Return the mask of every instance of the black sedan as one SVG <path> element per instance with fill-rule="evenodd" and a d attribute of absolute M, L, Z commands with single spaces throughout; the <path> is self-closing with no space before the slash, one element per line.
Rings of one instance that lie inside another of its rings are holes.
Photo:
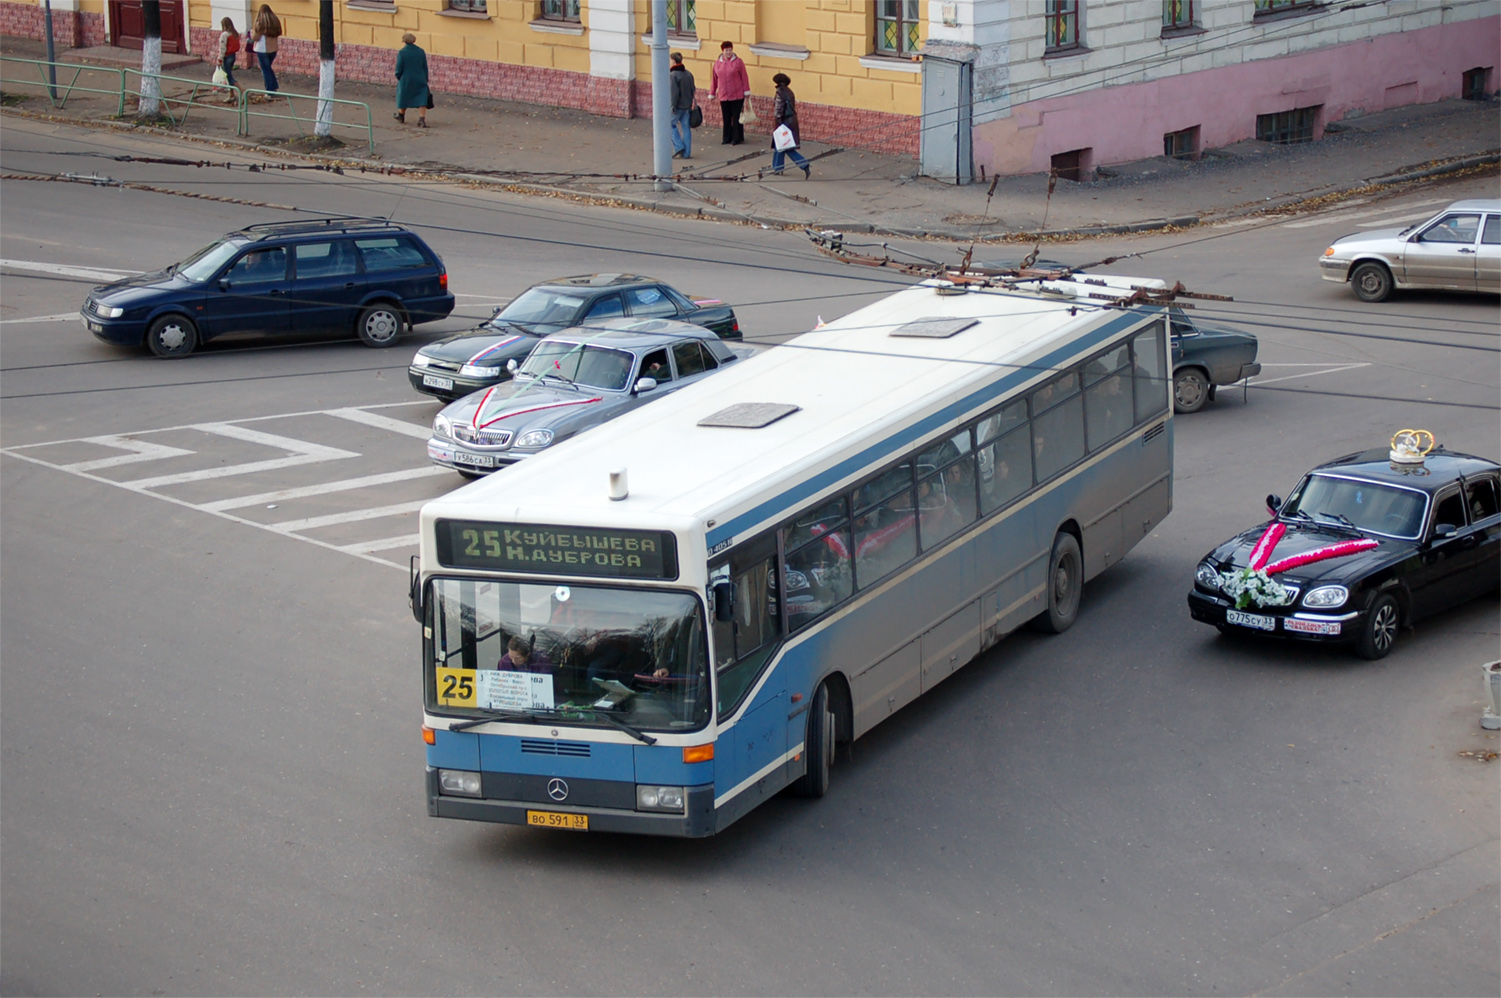
<path fill-rule="evenodd" d="M 720 300 L 692 299 L 664 283 L 650 278 L 621 274 L 597 274 L 562 278 L 533 286 L 495 313 L 490 320 L 477 328 L 445 337 L 418 350 L 409 369 L 409 378 L 415 390 L 450 401 L 509 379 L 508 361 L 522 361 L 541 338 L 568 328 L 585 327 L 594 322 L 615 317 L 678 319 L 710 330 L 723 339 L 736 340 L 743 338 L 733 308 Z"/>
<path fill-rule="evenodd" d="M 1398 463 L 1395 452 L 1375 450 L 1344 456 L 1309 471 L 1285 502 L 1273 494 L 1267 500 L 1275 518 L 1219 545 L 1198 564 L 1188 602 L 1192 617 L 1229 633 L 1258 633 L 1319 642 L 1352 643 L 1361 657 L 1379 660 L 1392 650 L 1399 628 L 1498 588 L 1501 577 L 1501 486 L 1497 462 L 1438 449 L 1417 463 Z"/>

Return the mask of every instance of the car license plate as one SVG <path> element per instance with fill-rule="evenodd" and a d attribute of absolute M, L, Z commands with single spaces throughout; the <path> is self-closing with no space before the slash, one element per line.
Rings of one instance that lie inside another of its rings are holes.
<path fill-rule="evenodd" d="M 454 380 L 450 378 L 446 378 L 433 375 L 423 375 L 422 382 L 424 386 L 437 388 L 443 390 L 451 390 L 454 386 Z"/>
<path fill-rule="evenodd" d="M 1226 622 L 1264 631 L 1271 632 L 1276 631 L 1276 617 L 1244 613 L 1234 610 L 1226 610 Z"/>
<path fill-rule="evenodd" d="M 588 816 L 583 814 L 528 810 L 526 813 L 527 825 L 583 831 L 588 831 Z"/>
<path fill-rule="evenodd" d="M 1328 635 L 1339 635 L 1341 631 L 1341 622 L 1311 621 L 1294 618 L 1285 618 L 1283 624 L 1284 630 L 1293 632 Z"/>
<path fill-rule="evenodd" d="M 463 464 L 475 467 L 491 468 L 495 467 L 495 460 L 493 456 L 487 455 L 473 455 L 460 451 L 454 451 L 453 460 L 455 464 Z"/>

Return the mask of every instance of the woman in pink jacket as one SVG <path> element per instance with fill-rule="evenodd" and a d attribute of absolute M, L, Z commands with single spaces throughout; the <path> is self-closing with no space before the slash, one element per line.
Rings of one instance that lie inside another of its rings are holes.
<path fill-rule="evenodd" d="M 723 136 L 721 144 L 738 145 L 744 141 L 744 128 L 739 119 L 749 90 L 748 73 L 744 62 L 734 53 L 732 41 L 724 41 L 721 46 L 721 56 L 713 63 L 710 96 L 719 101 L 723 123 Z"/>

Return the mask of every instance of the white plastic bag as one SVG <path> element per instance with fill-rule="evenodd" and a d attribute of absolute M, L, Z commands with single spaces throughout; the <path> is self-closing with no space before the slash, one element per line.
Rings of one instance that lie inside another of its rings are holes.
<path fill-rule="evenodd" d="M 748 95 L 744 100 L 741 114 L 739 119 L 742 124 L 754 124 L 759 120 L 754 110 Z"/>
<path fill-rule="evenodd" d="M 786 124 L 776 126 L 772 134 L 775 149 L 781 153 L 797 147 L 797 143 L 790 128 Z"/>
<path fill-rule="evenodd" d="M 214 69 L 212 75 L 212 81 L 214 85 L 226 86 L 228 83 L 228 76 L 222 65 Z"/>

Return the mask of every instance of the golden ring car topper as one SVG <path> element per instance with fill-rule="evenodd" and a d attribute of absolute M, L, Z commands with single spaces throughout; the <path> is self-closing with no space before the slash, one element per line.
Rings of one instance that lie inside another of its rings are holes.
<path fill-rule="evenodd" d="M 1420 429 L 1402 429 L 1392 436 L 1390 444 L 1390 461 L 1395 464 L 1422 464 L 1425 457 L 1432 451 L 1436 444 L 1436 439 L 1431 431 Z"/>

